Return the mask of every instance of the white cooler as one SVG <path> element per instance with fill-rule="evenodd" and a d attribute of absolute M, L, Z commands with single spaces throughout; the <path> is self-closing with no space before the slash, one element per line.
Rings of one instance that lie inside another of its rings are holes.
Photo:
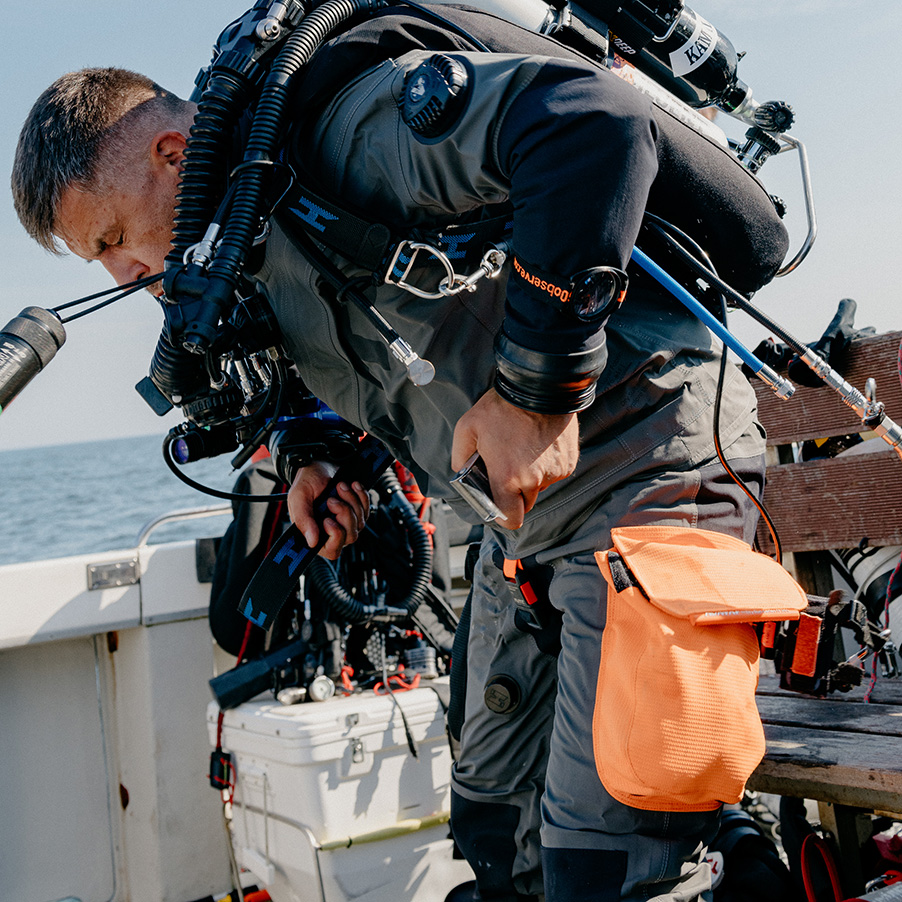
<path fill-rule="evenodd" d="M 238 862 L 267 887 L 274 902 L 442 902 L 453 887 L 473 878 L 467 863 L 452 859 L 448 823 L 451 757 L 442 707 L 435 692 L 422 688 L 395 694 L 394 699 L 369 693 L 286 707 L 270 700 L 248 702 L 225 713 L 222 748 L 232 753 L 237 779 L 232 816 L 232 840 Z M 207 713 L 211 742 L 215 742 L 218 707 L 212 702 Z M 414 758 L 409 749 L 397 701 L 404 713 L 419 756 Z"/>

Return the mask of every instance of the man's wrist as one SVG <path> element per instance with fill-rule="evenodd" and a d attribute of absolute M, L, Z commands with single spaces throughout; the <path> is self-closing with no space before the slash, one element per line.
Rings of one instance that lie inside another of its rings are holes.
<path fill-rule="evenodd" d="M 519 408 L 537 413 L 554 415 L 575 413 L 585 409 L 594 401 L 596 384 L 607 360 L 606 346 L 603 335 L 598 337 L 597 344 L 592 347 L 568 353 L 548 353 L 527 348 L 515 342 L 501 330 L 495 338 L 496 375 L 494 382 L 495 390 L 501 398 Z"/>

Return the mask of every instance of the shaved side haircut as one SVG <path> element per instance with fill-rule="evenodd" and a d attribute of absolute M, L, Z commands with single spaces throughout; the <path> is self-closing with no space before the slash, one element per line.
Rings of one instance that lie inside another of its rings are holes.
<path fill-rule="evenodd" d="M 103 188 L 103 170 L 128 153 L 130 139 L 165 128 L 181 127 L 187 134 L 194 108 L 147 77 L 128 70 L 116 68 L 87 68 L 61 77 L 42 93 L 32 108 L 22 128 L 15 155 L 11 183 L 15 209 L 24 228 L 41 246 L 55 254 L 61 253 L 54 236 L 57 208 L 64 190 L 73 186 L 89 192 Z"/>

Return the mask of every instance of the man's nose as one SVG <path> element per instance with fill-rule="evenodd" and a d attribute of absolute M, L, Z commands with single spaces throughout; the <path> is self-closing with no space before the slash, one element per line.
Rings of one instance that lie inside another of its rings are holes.
<path fill-rule="evenodd" d="M 101 262 L 104 267 L 114 279 L 118 285 L 123 285 L 140 279 L 152 274 L 150 268 L 140 260 L 132 256 L 116 252 L 116 248 L 110 248 L 112 252 L 105 255 Z"/>

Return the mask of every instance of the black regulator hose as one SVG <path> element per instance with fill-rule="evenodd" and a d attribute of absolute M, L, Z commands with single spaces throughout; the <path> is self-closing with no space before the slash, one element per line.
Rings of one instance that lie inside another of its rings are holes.
<path fill-rule="evenodd" d="M 234 200 L 217 254 L 210 266 L 211 283 L 222 281 L 219 290 L 231 293 L 236 286 L 253 241 L 259 229 L 268 172 L 285 130 L 285 113 L 292 94 L 291 84 L 294 77 L 309 61 L 328 35 L 343 22 L 362 12 L 374 10 L 386 4 L 379 0 L 327 0 L 303 19 L 286 40 L 267 77 L 254 114 L 253 123 L 238 177 Z"/>
<path fill-rule="evenodd" d="M 251 82 L 244 74 L 228 69 L 222 71 L 214 64 L 212 73 L 200 99 L 190 133 L 178 196 L 172 250 L 167 257 L 167 267 L 181 267 L 187 250 L 201 240 L 212 220 L 228 180 L 228 147 L 238 122 L 249 101 Z"/>
<path fill-rule="evenodd" d="M 411 584 L 404 599 L 398 606 L 406 612 L 406 616 L 411 616 L 425 599 L 432 574 L 432 547 L 430 539 L 414 507 L 406 497 L 395 474 L 389 469 L 379 479 L 377 486 L 381 495 L 388 494 L 406 529 L 411 551 Z M 323 600 L 329 604 L 336 617 L 353 624 L 366 622 L 372 618 L 372 608 L 368 608 L 341 585 L 335 568 L 328 560 L 317 556 L 310 566 L 308 573 Z"/>
<path fill-rule="evenodd" d="M 209 268 L 202 295 L 204 301 L 177 342 L 161 339 L 152 359 L 153 382 L 166 393 L 162 386 L 179 387 L 179 380 L 187 376 L 192 383 L 201 370 L 197 352 L 209 347 L 223 311 L 228 310 L 261 221 L 267 175 L 284 129 L 284 116 L 291 94 L 291 81 L 333 29 L 354 15 L 386 5 L 384 0 L 328 0 L 301 21 L 279 52 L 262 88 L 242 163 L 238 166 L 228 218 L 222 225 L 219 248 Z M 243 66 L 239 55 L 228 53 L 215 62 L 200 101 L 191 132 L 179 194 L 172 251 L 167 257 L 168 279 L 164 280 L 167 296 L 178 298 L 177 281 L 190 285 L 190 272 L 179 276 L 187 251 L 204 238 L 228 180 L 227 151 L 240 116 L 246 109 L 256 71 L 253 66 Z"/>
<path fill-rule="evenodd" d="M 167 277 L 164 281 L 167 293 L 173 293 L 173 281 L 181 271 L 187 250 L 200 242 L 212 220 L 228 180 L 226 148 L 232 139 L 233 132 L 249 98 L 250 80 L 233 71 L 216 71 L 215 66 L 199 103 L 191 130 L 177 200 L 172 248 L 166 259 Z M 207 385 L 203 358 L 173 343 L 165 331 L 159 339 L 149 367 L 151 381 L 168 397 L 189 397 Z"/>

